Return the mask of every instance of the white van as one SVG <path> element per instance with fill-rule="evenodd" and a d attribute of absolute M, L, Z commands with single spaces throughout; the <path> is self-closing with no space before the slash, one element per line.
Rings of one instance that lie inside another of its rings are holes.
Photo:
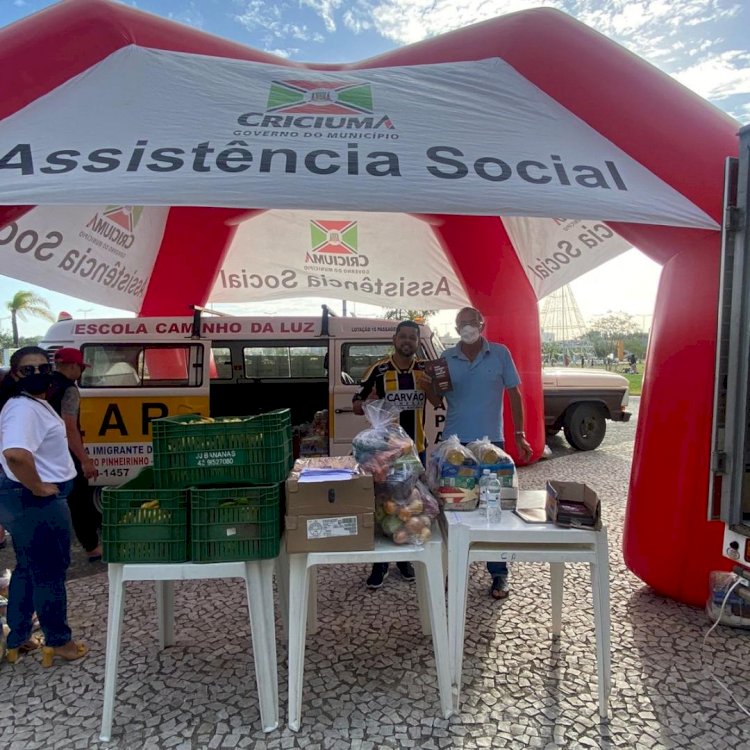
<path fill-rule="evenodd" d="M 85 444 L 99 470 L 98 485 L 120 484 L 151 460 L 151 420 L 169 415 L 195 413 L 211 417 L 249 415 L 280 408 L 290 408 L 293 426 L 312 422 L 317 412 L 328 411 L 328 454 L 349 454 L 353 437 L 366 426 L 366 421 L 352 412 L 352 396 L 359 391 L 359 381 L 372 363 L 390 353 L 397 320 L 337 318 L 325 306 L 321 317 L 200 317 L 111 319 L 65 320 L 52 325 L 41 344 L 51 355 L 61 347 L 80 347 L 89 366 L 81 378 L 81 420 Z M 545 370 L 543 374 L 545 422 L 548 436 L 564 429 L 569 444 L 577 450 L 594 450 L 604 438 L 607 420 L 628 421 L 628 381 L 617 373 L 571 368 Z M 429 447 L 439 439 L 445 412 L 426 403 L 425 430 Z M 422 324 L 419 358 L 434 359 L 444 350 L 439 338 Z"/>
<path fill-rule="evenodd" d="M 328 448 L 330 455 L 349 454 L 353 437 L 366 426 L 366 420 L 352 412 L 352 397 L 358 392 L 360 379 L 374 361 L 390 354 L 397 320 L 337 318 L 325 308 L 321 317 L 205 317 L 66 320 L 53 324 L 40 345 L 51 353 L 62 347 L 80 348 L 88 365 L 81 379 L 81 421 L 85 444 L 100 473 L 96 483 L 102 485 L 120 484 L 151 461 L 151 420 L 172 414 L 198 413 L 212 417 L 256 414 L 278 408 L 290 408 L 293 426 L 312 422 L 316 412 L 328 410 Z M 420 357 L 433 359 L 444 350 L 438 338 L 422 324 Z M 429 405 L 424 418 L 429 445 L 435 442 L 445 414 Z"/>

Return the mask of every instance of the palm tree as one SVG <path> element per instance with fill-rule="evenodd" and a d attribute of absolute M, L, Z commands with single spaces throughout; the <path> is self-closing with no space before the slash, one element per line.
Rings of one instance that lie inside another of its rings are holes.
<path fill-rule="evenodd" d="M 50 311 L 48 302 L 42 297 L 30 291 L 18 291 L 6 305 L 11 314 L 12 335 L 13 339 L 13 346 L 17 348 L 19 346 L 18 319 L 22 321 L 26 321 L 28 315 L 40 317 L 54 323 L 54 317 Z"/>

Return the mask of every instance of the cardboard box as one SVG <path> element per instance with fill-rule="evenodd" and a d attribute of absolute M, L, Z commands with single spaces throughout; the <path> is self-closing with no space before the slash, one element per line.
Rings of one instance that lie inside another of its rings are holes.
<path fill-rule="evenodd" d="M 313 516 L 305 515 L 285 516 L 286 531 L 286 549 L 288 553 L 374 550 L 374 514 L 370 512 L 338 516 Z"/>
<path fill-rule="evenodd" d="M 292 472 L 286 483 L 286 548 L 289 553 L 323 551 L 343 551 L 372 550 L 374 546 L 374 485 L 372 475 L 359 473 L 350 478 L 309 482 L 301 481 L 299 474 Z"/>
<path fill-rule="evenodd" d="M 374 512 L 374 484 L 372 475 L 360 474 L 349 479 L 326 481 L 305 482 L 291 476 L 286 483 L 286 515 L 337 516 Z"/>
<path fill-rule="evenodd" d="M 585 484 L 573 482 L 550 480 L 547 484 L 547 495 L 546 506 L 547 516 L 549 520 L 559 526 L 592 529 L 601 529 L 600 510 L 600 501 L 595 491 Z"/>
<path fill-rule="evenodd" d="M 428 360 L 424 362 L 424 368 L 427 375 L 432 379 L 436 393 L 440 395 L 452 391 L 452 383 L 446 359 L 441 357 L 435 360 Z"/>

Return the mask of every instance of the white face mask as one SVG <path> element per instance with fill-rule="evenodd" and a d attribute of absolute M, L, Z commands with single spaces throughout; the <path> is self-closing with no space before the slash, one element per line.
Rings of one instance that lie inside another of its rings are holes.
<path fill-rule="evenodd" d="M 461 327 L 460 334 L 461 341 L 470 345 L 476 343 L 480 337 L 480 332 L 479 328 L 469 325 Z"/>

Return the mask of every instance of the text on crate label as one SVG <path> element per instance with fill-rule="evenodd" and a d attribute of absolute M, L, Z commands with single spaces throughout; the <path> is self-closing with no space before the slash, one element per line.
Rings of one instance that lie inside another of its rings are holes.
<path fill-rule="evenodd" d="M 307 539 L 315 539 L 348 536 L 356 536 L 358 532 L 357 516 L 350 516 L 348 517 L 318 518 L 307 521 Z"/>

